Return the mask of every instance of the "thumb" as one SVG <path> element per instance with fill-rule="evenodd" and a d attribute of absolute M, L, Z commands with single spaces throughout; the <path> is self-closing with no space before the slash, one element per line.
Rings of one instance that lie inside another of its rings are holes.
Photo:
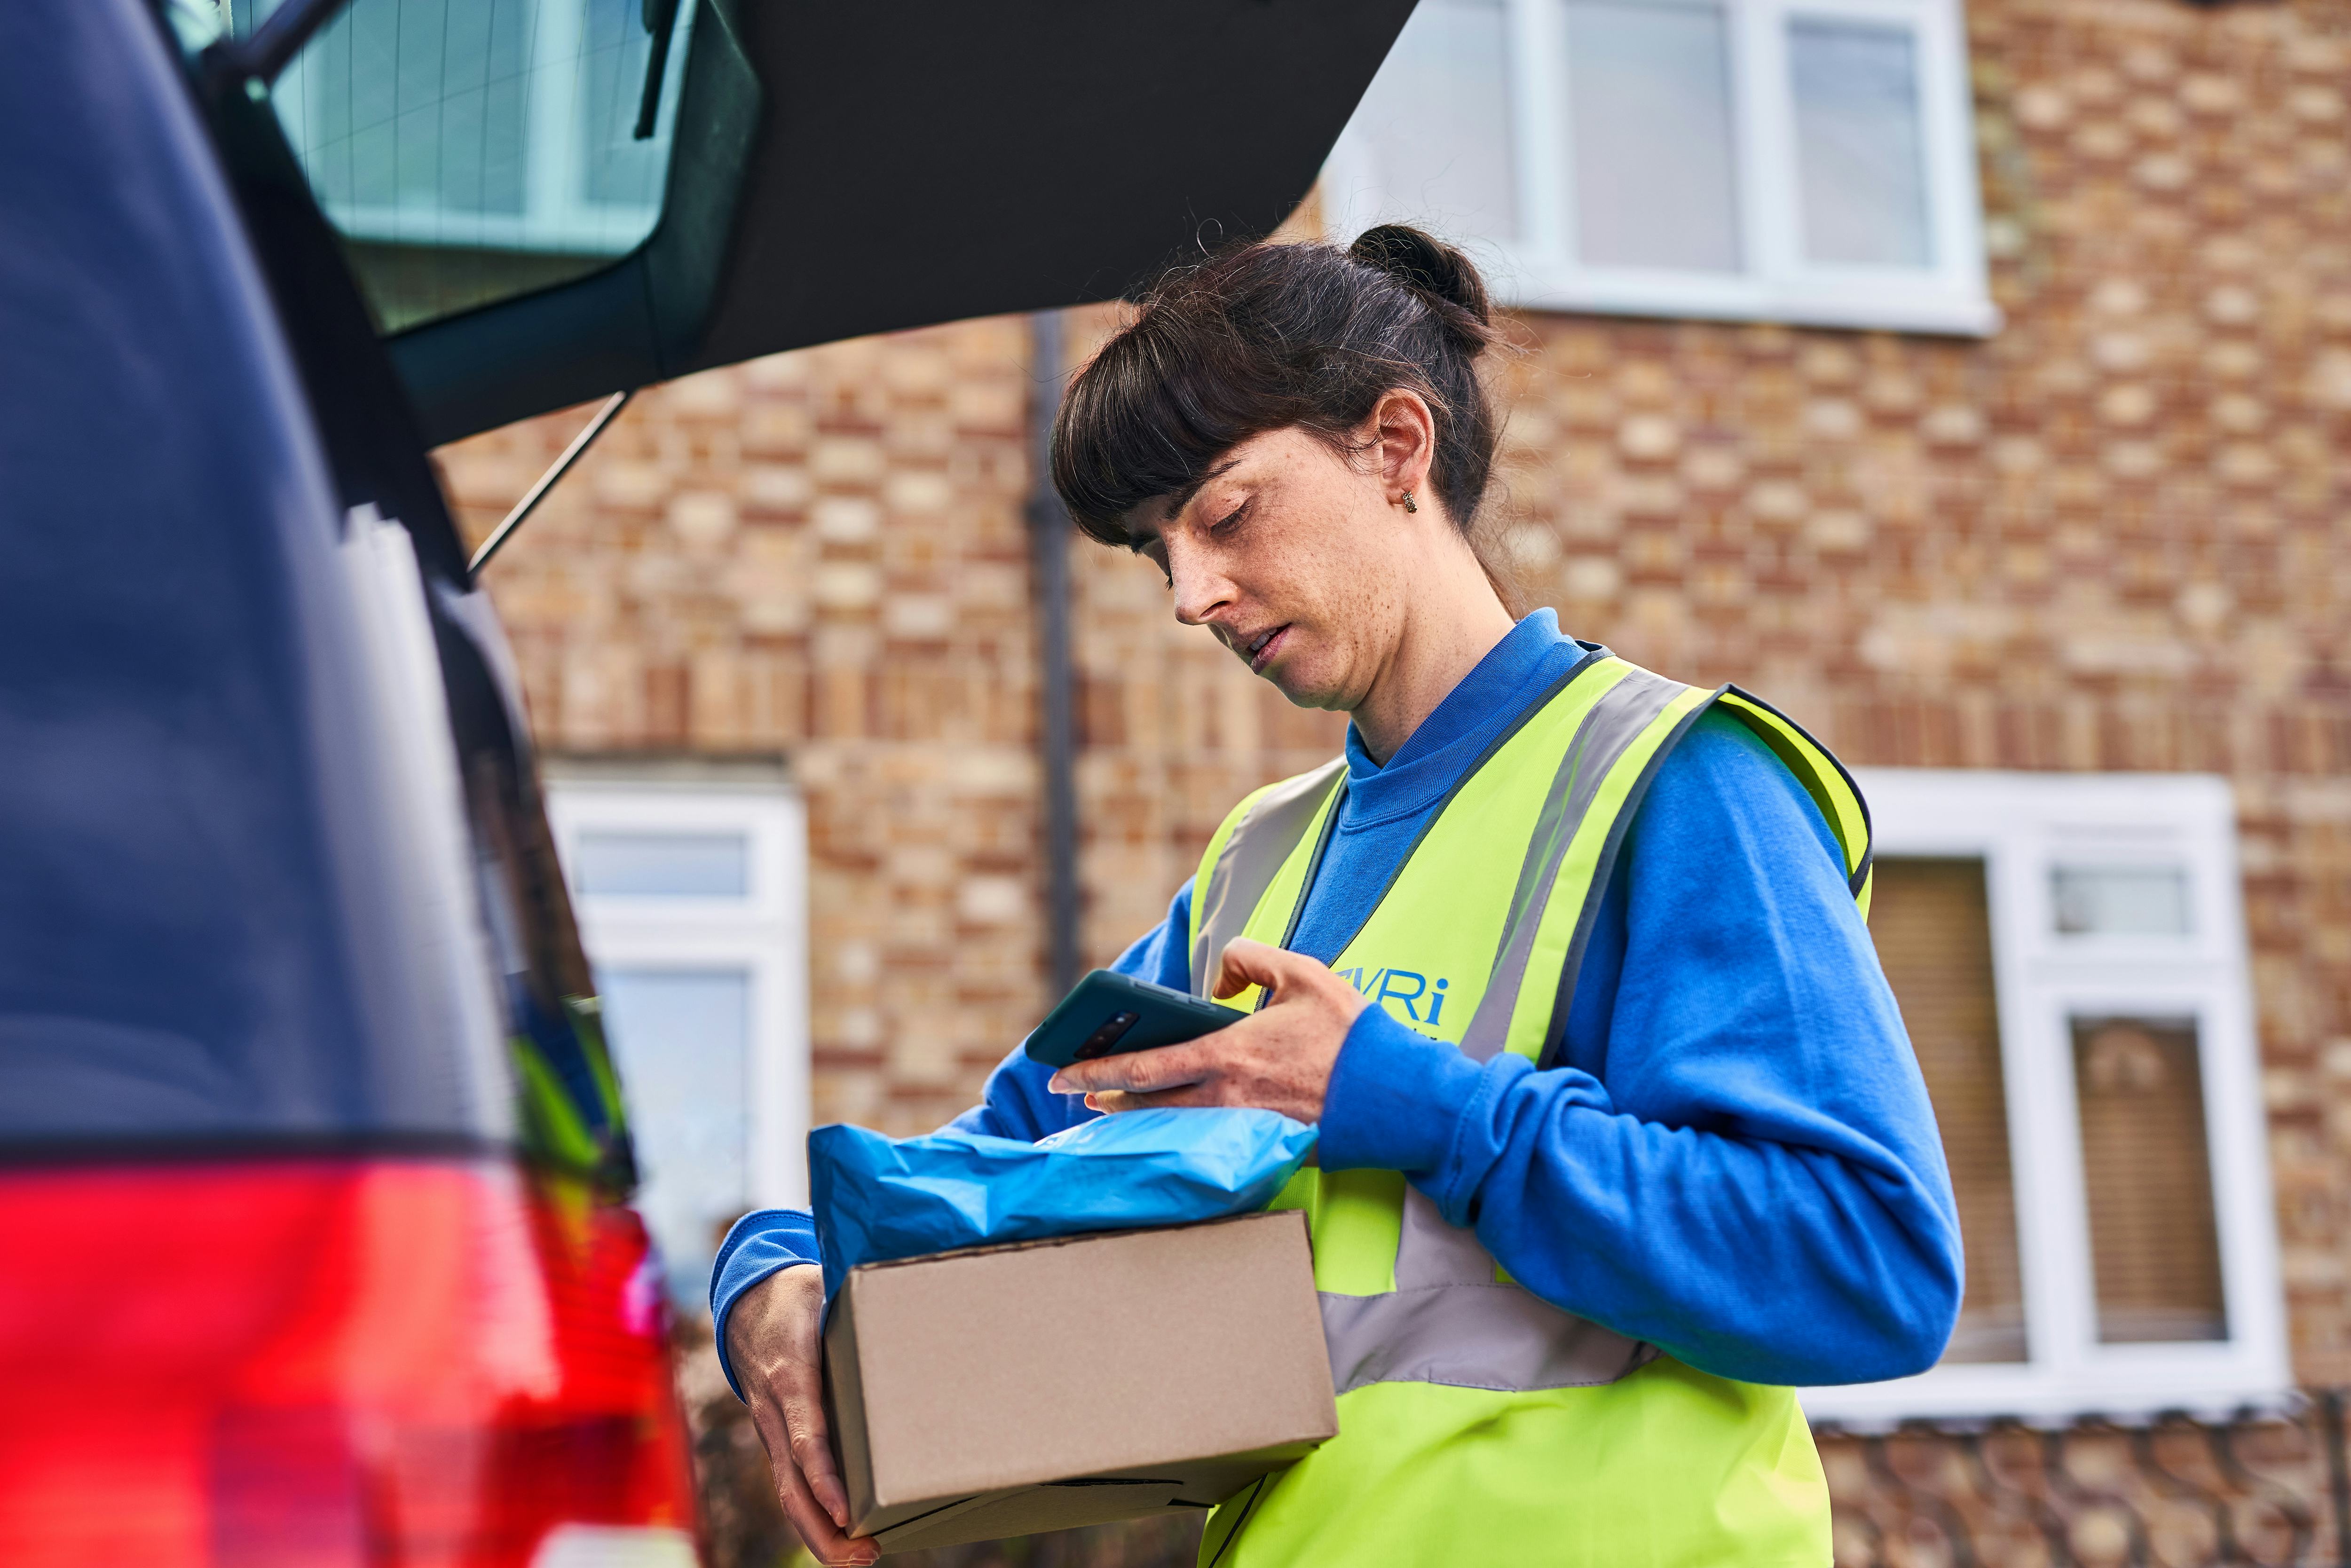
<path fill-rule="evenodd" d="M 1286 985 L 1294 985 L 1302 968 L 1320 967 L 1303 956 L 1249 938 L 1235 938 L 1223 949 L 1218 977 L 1212 994 L 1218 998 L 1228 998 L 1253 985 L 1265 988 L 1274 1000 L 1280 999 Z"/>

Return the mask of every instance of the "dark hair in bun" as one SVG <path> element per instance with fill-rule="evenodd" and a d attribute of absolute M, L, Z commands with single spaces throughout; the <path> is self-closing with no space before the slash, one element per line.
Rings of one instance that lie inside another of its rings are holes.
<path fill-rule="evenodd" d="M 1419 229 L 1402 225 L 1383 225 L 1365 230 L 1346 251 L 1350 259 L 1395 277 L 1423 295 L 1475 356 L 1491 341 L 1490 306 L 1483 280 L 1468 259 L 1458 250 L 1444 245 Z"/>
<path fill-rule="evenodd" d="M 1399 387 L 1420 394 L 1436 417 L 1431 485 L 1455 526 L 1467 536 L 1489 486 L 1499 427 L 1477 363 L 1496 340 L 1487 290 L 1474 265 L 1458 250 L 1411 226 L 1386 224 L 1366 231 L 1344 250 L 1324 243 L 1239 245 L 1165 275 L 1142 298 L 1136 318 L 1109 340 L 1069 388 L 1052 440 L 1052 481 L 1073 518 L 1090 536 L 1113 545 L 1130 542 L 1123 518 L 1142 502 L 1195 488 L 1225 453 L 1258 434 L 1295 425 L 1345 451 L 1382 395 Z"/>

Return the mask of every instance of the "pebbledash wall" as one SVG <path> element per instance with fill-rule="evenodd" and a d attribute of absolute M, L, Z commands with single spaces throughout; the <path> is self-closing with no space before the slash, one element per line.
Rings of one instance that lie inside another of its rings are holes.
<path fill-rule="evenodd" d="M 1508 464 L 1487 525 L 1492 548 L 1570 630 L 1686 681 L 1737 681 L 1785 706 L 1855 765 L 2221 773 L 2234 788 L 2282 1270 L 2297 1381 L 2351 1383 L 2351 5 L 2300 3 L 2195 9 L 2172 0 L 1975 0 L 1969 19 L 1987 245 L 2002 329 L 1984 340 L 1531 314 L 1497 379 L 1510 407 Z M 991 319 L 811 350 L 689 379 L 645 393 L 491 570 L 544 747 L 555 755 L 784 758 L 808 805 L 812 1112 L 910 1133 L 955 1113 L 1044 1006 L 1036 642 L 1022 507 L 1028 486 L 1026 324 Z M 1086 953 L 1101 962 L 1155 921 L 1219 816 L 1246 788 L 1330 756 L 1343 733 L 1332 716 L 1292 711 L 1202 633 L 1176 626 L 1150 567 L 1074 540 Z M 577 428 L 577 412 L 479 436 L 440 454 L 469 528 L 485 530 Z"/>

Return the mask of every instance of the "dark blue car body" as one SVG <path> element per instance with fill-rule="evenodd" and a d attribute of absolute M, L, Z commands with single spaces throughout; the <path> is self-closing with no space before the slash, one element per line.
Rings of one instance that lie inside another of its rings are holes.
<path fill-rule="evenodd" d="M 135 0 L 34 0 L 11 7 L 0 49 L 0 1145 L 19 1155 L 227 1144 L 447 1145 L 512 1141 L 518 1118 L 485 1021 L 451 994 L 463 965 L 567 1081 L 588 1083 L 584 1051 L 564 1017 L 563 996 L 587 993 L 584 968 L 551 871 L 520 725 L 521 705 L 404 401 L 336 249 L 258 102 L 207 103 L 157 18 Z M 386 591 L 353 573 L 351 536 L 371 507 L 412 542 L 457 759 L 474 891 L 511 907 L 486 921 L 413 863 L 414 821 L 455 809 L 459 778 L 431 777 L 432 758 L 395 755 L 381 650 L 353 597 Z M 626 1142 L 598 1115 L 599 1096 L 574 1096 L 621 1175 Z"/>

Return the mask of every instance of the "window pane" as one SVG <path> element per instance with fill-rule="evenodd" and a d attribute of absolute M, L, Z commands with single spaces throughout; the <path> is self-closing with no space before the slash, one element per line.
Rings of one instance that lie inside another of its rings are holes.
<path fill-rule="evenodd" d="M 2068 935 L 2188 935 L 2191 929 L 2188 881 L 2184 869 L 2177 866 L 2060 865 L 2053 871 L 2053 898 L 2057 931 Z"/>
<path fill-rule="evenodd" d="M 744 897 L 747 892 L 748 842 L 741 832 L 674 832 L 585 830 L 578 837 L 573 875 L 576 891 L 583 896 Z"/>
<path fill-rule="evenodd" d="M 719 1236 L 748 1206 L 747 1155 L 750 976 L 740 969 L 684 970 L 618 967 L 600 973 L 607 1031 L 631 1108 L 635 1149 L 645 1178 L 635 1200 L 664 1254 L 674 1295 L 684 1301 L 702 1298 Z"/>
<path fill-rule="evenodd" d="M 1356 111 L 1353 130 L 1372 152 L 1378 185 L 1390 208 L 1466 237 L 1509 238 L 1518 234 L 1505 8 L 1499 0 L 1422 0 Z"/>
<path fill-rule="evenodd" d="M 681 5 L 654 136 L 639 142 L 633 135 L 652 44 L 638 0 L 355 0 L 305 46 L 274 86 L 272 101 L 307 176 L 337 230 L 387 333 L 584 275 L 632 250 L 650 234 L 660 214 L 674 103 L 694 5 Z M 239 2 L 237 29 L 247 33 L 276 6 Z"/>
<path fill-rule="evenodd" d="M 1814 262 L 1915 267 L 1932 265 L 1914 39 L 1907 28 L 1897 26 L 1799 17 L 1790 23 L 1788 44 L 1796 119 L 1806 254 Z"/>
<path fill-rule="evenodd" d="M 1949 1363 L 2020 1362 L 2027 1357 L 2026 1335 L 1984 867 L 1978 859 L 1877 861 L 1869 926 L 1908 1030 L 1936 1113 L 1960 1214 L 1967 1287 L 1958 1326 L 1943 1359 Z"/>
<path fill-rule="evenodd" d="M 1732 272 L 1741 269 L 1726 18 L 1720 6 L 1570 0 L 1567 8 L 1570 154 L 1577 253 L 1585 264 Z"/>
<path fill-rule="evenodd" d="M 527 30 L 522 5 L 473 6 L 457 0 L 358 0 L 305 51 L 301 153 L 320 199 L 335 207 L 519 214 L 523 209 Z"/>
<path fill-rule="evenodd" d="M 2076 1018 L 2071 1027 L 2097 1306 L 2098 1338 L 2103 1343 L 2211 1341 L 2227 1338 L 2201 1087 L 2198 1031 L 2193 1019 Z"/>

